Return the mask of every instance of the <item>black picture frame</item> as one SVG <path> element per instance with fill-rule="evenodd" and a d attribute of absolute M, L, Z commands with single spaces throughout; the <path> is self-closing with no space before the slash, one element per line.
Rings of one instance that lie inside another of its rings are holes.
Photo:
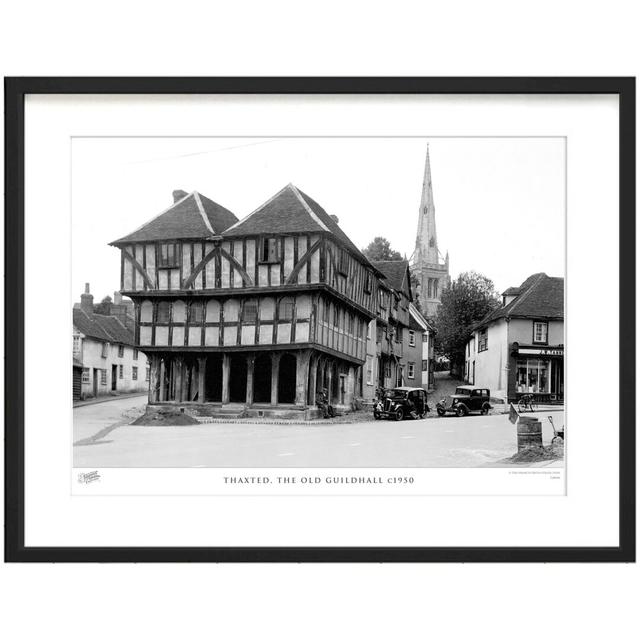
<path fill-rule="evenodd" d="M 39 77 L 5 78 L 5 467 L 5 561 L 12 562 L 635 562 L 635 242 L 635 78 L 627 77 L 359 77 Z M 619 481 L 619 545 L 610 547 L 252 547 L 26 547 L 24 537 L 25 502 L 24 431 L 24 273 L 25 239 L 24 226 L 25 96 L 29 94 L 523 94 L 616 94 L 619 99 L 620 279 L 619 410 L 620 414 Z"/>

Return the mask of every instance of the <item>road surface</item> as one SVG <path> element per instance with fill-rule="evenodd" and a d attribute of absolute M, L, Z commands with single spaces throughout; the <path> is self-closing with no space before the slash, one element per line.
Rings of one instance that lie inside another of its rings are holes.
<path fill-rule="evenodd" d="M 472 467 L 496 465 L 517 451 L 516 428 L 505 415 L 430 418 L 422 420 L 388 421 L 371 421 L 346 424 L 285 425 L 263 424 L 206 424 L 176 427 L 120 426 L 109 431 L 102 437 L 74 447 L 74 466 L 79 467 L 378 467 Z M 543 423 L 543 442 L 548 445 L 554 434 L 544 412 L 540 417 Z M 564 413 L 556 410 L 553 414 L 556 426 L 564 424 Z M 91 405 L 97 409 L 106 410 L 105 405 Z M 96 417 L 91 424 L 99 423 Z"/>

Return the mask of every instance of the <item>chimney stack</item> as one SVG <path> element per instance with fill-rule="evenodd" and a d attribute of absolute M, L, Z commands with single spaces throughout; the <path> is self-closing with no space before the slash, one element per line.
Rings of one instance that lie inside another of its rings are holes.
<path fill-rule="evenodd" d="M 172 194 L 173 196 L 174 204 L 189 194 L 183 190 L 174 190 Z"/>
<path fill-rule="evenodd" d="M 330 215 L 330 218 L 337 224 L 339 224 L 339 220 L 338 216 L 334 215 Z"/>
<path fill-rule="evenodd" d="M 90 287 L 89 283 L 85 283 L 85 292 L 81 295 L 81 308 L 87 315 L 92 316 L 93 314 L 93 296 L 90 292 Z"/>
<path fill-rule="evenodd" d="M 114 291 L 114 294 L 113 301 L 115 305 L 121 305 L 122 303 L 122 296 L 120 292 L 118 291 Z"/>

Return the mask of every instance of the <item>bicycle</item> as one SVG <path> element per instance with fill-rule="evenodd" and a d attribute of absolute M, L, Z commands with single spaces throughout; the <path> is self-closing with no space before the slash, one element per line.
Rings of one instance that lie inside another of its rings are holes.
<path fill-rule="evenodd" d="M 518 412 L 523 413 L 527 411 L 531 412 L 535 412 L 537 409 L 537 404 L 535 401 L 533 394 L 525 394 L 518 400 Z"/>

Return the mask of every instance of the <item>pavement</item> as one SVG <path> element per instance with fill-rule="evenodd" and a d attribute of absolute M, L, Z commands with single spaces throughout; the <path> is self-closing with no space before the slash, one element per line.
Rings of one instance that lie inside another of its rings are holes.
<path fill-rule="evenodd" d="M 140 397 L 74 409 L 74 465 L 78 467 L 323 467 L 473 467 L 500 466 L 517 451 L 516 429 L 503 414 L 434 418 L 419 420 L 392 421 L 367 419 L 346 424 L 327 422 L 310 425 L 289 424 L 223 423 L 173 427 L 130 426 L 122 414 L 127 412 L 131 415 L 145 407 Z M 543 427 L 543 444 L 550 444 L 553 432 L 544 412 L 539 412 Z M 557 427 L 564 423 L 564 417 L 556 412 L 554 419 Z M 562 466 L 563 461 L 554 461 L 551 466 Z"/>

